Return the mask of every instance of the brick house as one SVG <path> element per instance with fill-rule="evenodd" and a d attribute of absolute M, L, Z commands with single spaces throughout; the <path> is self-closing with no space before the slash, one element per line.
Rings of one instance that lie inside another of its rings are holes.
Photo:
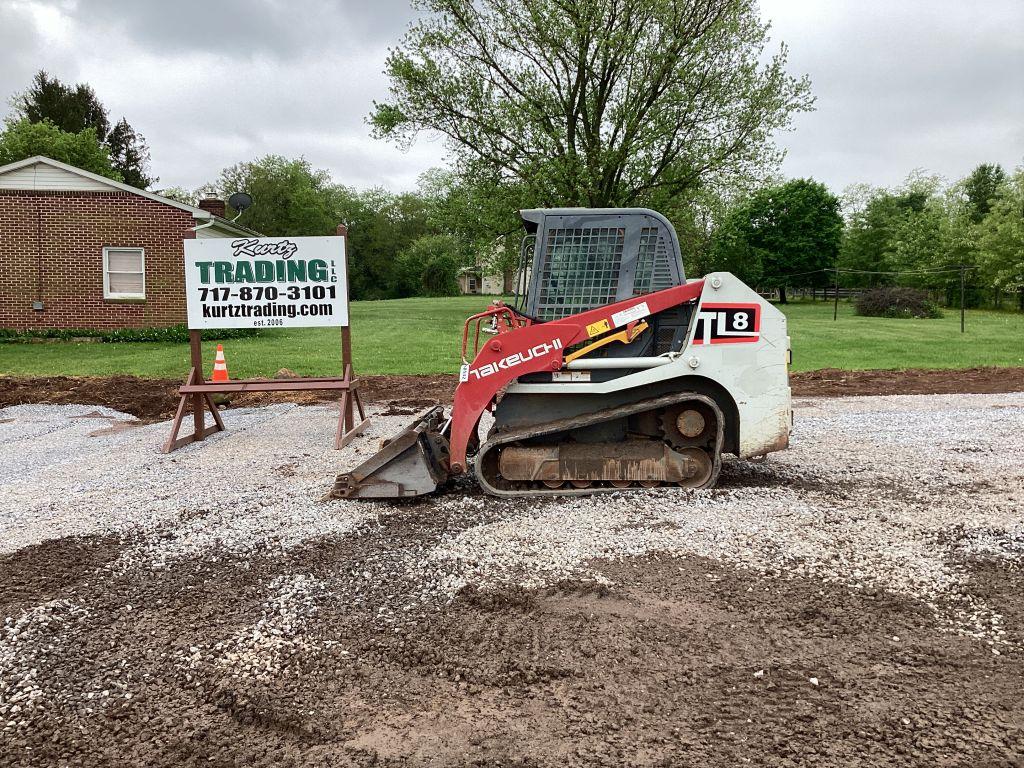
<path fill-rule="evenodd" d="M 184 204 L 39 155 L 0 167 L 0 328 L 18 330 L 49 328 L 106 329 L 172 325 L 185 322 L 183 239 L 195 237 L 251 237 L 257 234 L 224 218 L 225 206 L 221 200 L 203 200 L 198 207 Z"/>

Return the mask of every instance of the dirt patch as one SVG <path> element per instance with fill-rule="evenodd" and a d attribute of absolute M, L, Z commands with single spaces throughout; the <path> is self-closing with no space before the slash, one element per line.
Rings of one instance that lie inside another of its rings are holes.
<path fill-rule="evenodd" d="M 998 368 L 988 366 L 955 370 L 934 370 L 912 369 L 900 371 L 883 370 L 851 371 L 830 369 L 791 374 L 791 384 L 794 396 L 825 396 L 941 394 L 989 394 L 1024 391 L 1024 367 Z"/>
<path fill-rule="evenodd" d="M 796 373 L 790 377 L 794 396 L 828 396 L 917 394 L 992 393 L 1024 391 L 1024 368 L 973 368 L 964 370 L 846 371 L 833 369 Z M 29 378 L 0 376 L 0 407 L 33 403 L 101 405 L 134 415 L 144 421 L 157 421 L 171 418 L 177 405 L 179 381 L 122 376 L 104 377 L 55 377 Z M 451 403 L 457 383 L 455 376 L 436 375 L 432 376 L 359 376 L 365 401 L 384 404 L 400 412 L 417 410 L 433 405 Z M 250 393 L 218 397 L 223 407 L 253 407 L 279 402 L 310 404 L 337 401 L 336 392 L 293 392 Z"/>
<path fill-rule="evenodd" d="M 178 401 L 177 391 L 181 381 L 139 378 L 132 376 L 92 377 L 69 377 L 65 376 L 30 378 L 0 376 L 0 407 L 24 404 L 77 404 L 105 406 L 152 422 L 172 417 Z"/>
<path fill-rule="evenodd" d="M 984 642 L 940 630 L 927 608 L 884 593 L 858 594 L 814 580 L 764 578 L 698 558 L 651 557 L 591 565 L 614 583 L 564 582 L 543 590 L 463 591 L 449 606 L 416 602 L 398 565 L 458 523 L 429 507 L 386 517 L 352 536 L 318 542 L 277 558 L 208 558 L 169 569 L 121 574 L 103 567 L 115 553 L 109 540 L 64 539 L 0 559 L 0 580 L 17 588 L 0 596 L 5 616 L 31 601 L 66 599 L 89 613 L 57 627 L 48 654 L 37 660 L 47 708 L 25 729 L 4 735 L 3 765 L 381 765 L 385 766 L 798 765 L 1018 765 L 1024 730 L 1024 703 L 1020 695 L 1024 655 L 1014 651 L 995 657 Z M 253 624 L 267 617 L 268 584 L 297 574 L 326 586 L 294 644 L 275 657 L 275 672 L 246 674 L 224 665 L 217 643 L 251 635 Z M 1019 569 L 979 563 L 975 577 L 1007 616 L 1022 616 L 1024 577 Z"/>
<path fill-rule="evenodd" d="M 181 382 L 176 380 L 150 379 L 127 376 L 99 377 L 50 377 L 32 378 L 1 376 L 0 381 L 0 407 L 24 404 L 78 404 L 103 406 L 133 415 L 148 423 L 172 418 L 179 401 L 178 388 Z M 382 403 L 413 412 L 427 406 L 451 402 L 456 384 L 455 376 L 360 376 L 361 391 L 366 402 Z M 324 391 L 306 392 L 269 392 L 216 396 L 221 407 L 256 407 L 278 402 L 309 404 L 338 401 L 338 394 Z"/>
<path fill-rule="evenodd" d="M 0 556 L 0 583 L 4 584 L 1 602 L 5 617 L 22 607 L 54 599 L 76 589 L 81 582 L 85 581 L 100 567 L 114 558 L 120 550 L 121 544 L 114 537 L 70 537 L 46 542 L 23 548 L 14 553 Z"/>

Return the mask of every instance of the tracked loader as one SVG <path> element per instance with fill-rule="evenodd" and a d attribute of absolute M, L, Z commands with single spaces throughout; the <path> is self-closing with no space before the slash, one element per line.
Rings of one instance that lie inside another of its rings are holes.
<path fill-rule="evenodd" d="M 462 336 L 462 365 L 451 411 L 439 406 L 427 410 L 364 463 L 337 477 L 331 496 L 338 498 L 399 498 L 431 493 L 455 476 L 472 472 L 484 491 L 497 496 L 579 495 L 663 486 L 706 488 L 717 482 L 723 451 L 747 459 L 787 448 L 792 421 L 788 371 L 790 348 L 785 316 L 730 273 L 714 273 L 697 280 L 686 280 L 676 233 L 665 217 L 648 209 L 545 209 L 521 211 L 525 232 L 513 303 L 496 302 L 466 321 Z M 494 415 L 488 431 L 480 435 L 481 417 L 488 410 Z"/>

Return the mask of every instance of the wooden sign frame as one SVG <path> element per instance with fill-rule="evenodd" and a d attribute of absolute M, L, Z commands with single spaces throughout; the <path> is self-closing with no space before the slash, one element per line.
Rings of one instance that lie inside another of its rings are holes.
<path fill-rule="evenodd" d="M 181 397 L 173 420 L 171 433 L 162 449 L 165 454 L 224 430 L 225 426 L 212 394 L 247 392 L 331 390 L 341 392 L 339 419 L 335 437 L 335 449 L 340 450 L 365 429 L 369 424 L 359 392 L 359 379 L 353 375 L 350 325 L 341 326 L 341 345 L 342 377 L 332 377 L 280 379 L 248 379 L 217 382 L 204 380 L 203 372 L 201 330 L 189 329 L 191 369 L 179 391 Z M 194 423 L 194 433 L 182 437 L 178 436 L 189 402 L 192 408 Z M 208 408 L 214 422 L 208 428 L 205 423 L 205 412 Z M 336 234 L 343 237 L 347 235 L 346 226 L 338 225 Z M 348 274 L 346 249 L 346 278 Z"/>

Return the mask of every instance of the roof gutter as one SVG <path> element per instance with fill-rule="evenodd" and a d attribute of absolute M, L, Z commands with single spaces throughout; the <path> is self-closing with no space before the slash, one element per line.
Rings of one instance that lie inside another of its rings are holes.
<path fill-rule="evenodd" d="M 191 231 L 195 232 L 199 230 L 211 227 L 216 223 L 216 219 L 209 212 L 205 212 L 207 218 L 211 219 L 207 222 L 193 227 L 192 226 Z M 194 214 L 194 219 L 202 218 Z"/>
<path fill-rule="evenodd" d="M 217 216 L 201 209 L 197 209 L 194 219 L 209 219 L 209 220 L 190 229 L 196 231 L 210 227 L 219 226 L 228 231 L 240 237 L 261 237 L 262 235 L 244 226 L 235 224 L 232 220 L 228 220 Z M 197 212 L 201 210 L 203 215 L 201 215 Z"/>

